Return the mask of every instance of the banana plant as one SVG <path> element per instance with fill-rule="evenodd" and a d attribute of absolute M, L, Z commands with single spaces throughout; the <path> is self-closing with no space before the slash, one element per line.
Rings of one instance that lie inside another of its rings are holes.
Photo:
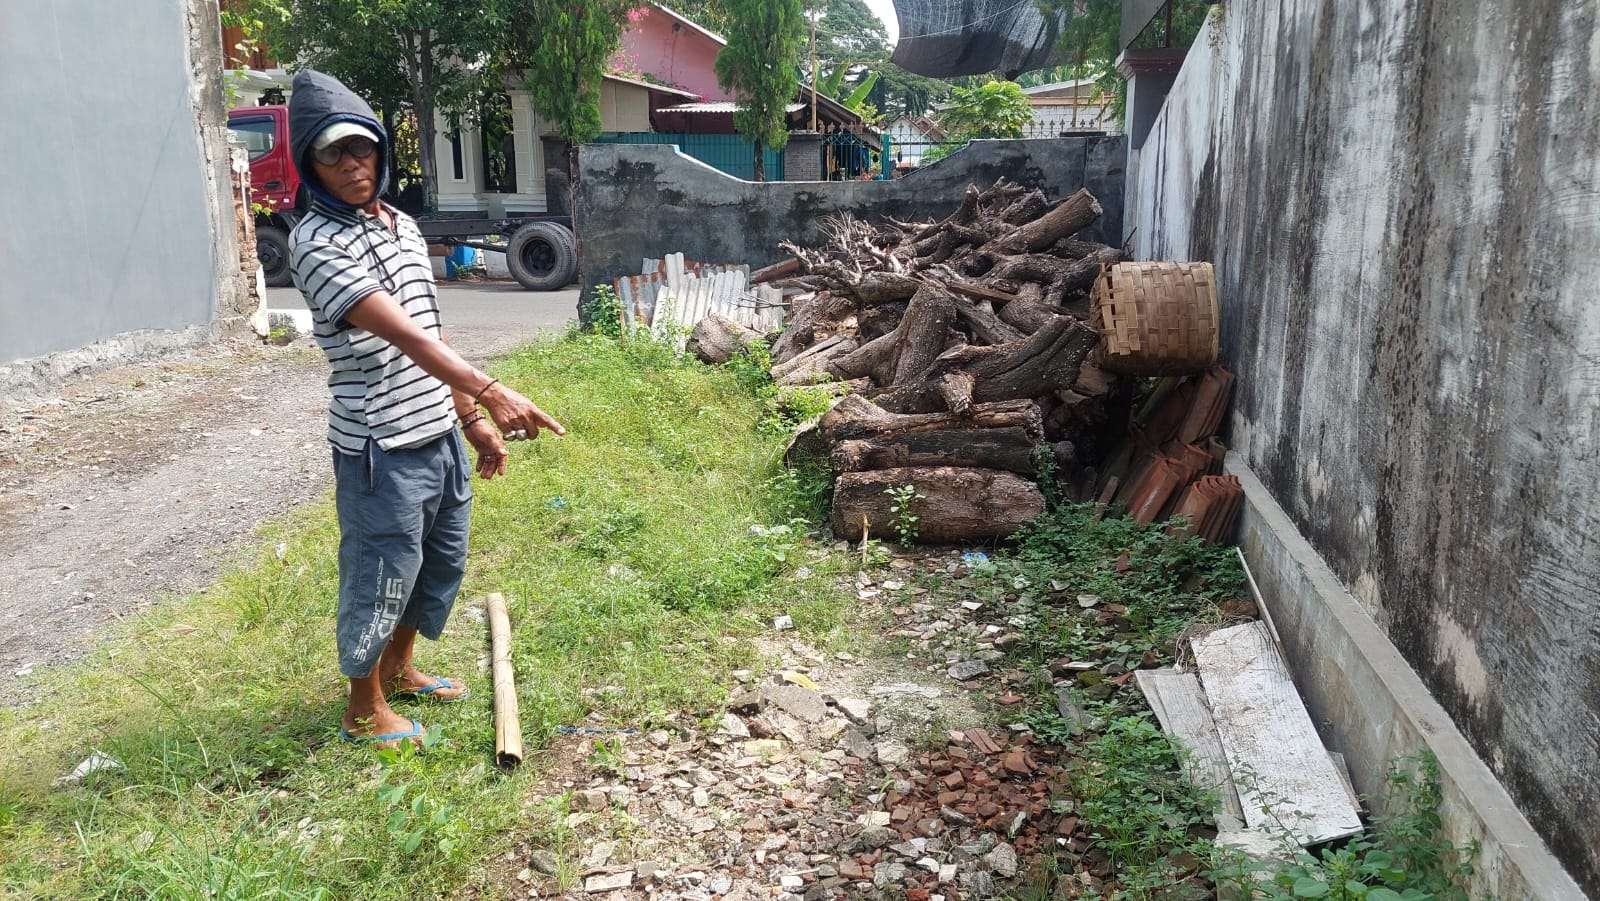
<path fill-rule="evenodd" d="M 869 71 L 863 78 L 849 96 L 842 101 L 845 106 L 855 112 L 860 112 L 861 105 L 863 105 L 881 76 L 875 71 Z"/>

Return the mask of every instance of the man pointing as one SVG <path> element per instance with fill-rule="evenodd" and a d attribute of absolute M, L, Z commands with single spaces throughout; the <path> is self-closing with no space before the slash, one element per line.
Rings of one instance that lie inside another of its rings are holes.
<path fill-rule="evenodd" d="M 441 701 L 460 700 L 468 690 L 458 681 L 424 674 L 412 664 L 415 637 L 439 638 L 465 573 L 471 493 L 463 433 L 478 453 L 478 475 L 488 479 L 506 471 L 504 436 L 533 438 L 541 428 L 564 435 L 563 427 L 524 397 L 468 364 L 445 344 L 428 250 L 412 218 L 380 201 L 387 180 L 389 140 L 370 107 L 338 80 L 308 69 L 295 77 L 289 111 L 292 154 L 313 202 L 290 236 L 293 278 L 313 315 L 315 337 L 331 364 L 328 439 L 332 443 L 340 534 L 340 583 L 336 630 L 340 670 L 350 679 L 350 697 L 340 735 L 385 746 L 421 739 L 422 724 L 396 715 L 386 698 L 398 692 Z"/>

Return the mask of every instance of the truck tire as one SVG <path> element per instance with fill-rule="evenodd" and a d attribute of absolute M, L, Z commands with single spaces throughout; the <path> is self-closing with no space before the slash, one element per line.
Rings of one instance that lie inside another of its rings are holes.
<path fill-rule="evenodd" d="M 573 250 L 575 258 L 577 251 L 577 240 L 573 231 L 567 226 L 557 224 L 561 236 Z"/>
<path fill-rule="evenodd" d="M 265 284 L 270 287 L 281 287 L 291 285 L 292 279 L 288 234 L 284 229 L 274 226 L 258 226 L 256 230 L 256 249 Z"/>
<path fill-rule="evenodd" d="M 514 278 L 526 289 L 540 291 L 558 290 L 573 282 L 576 272 L 575 240 L 567 230 L 556 223 L 534 222 L 522 226 L 511 237 L 506 253 L 507 266 Z"/>

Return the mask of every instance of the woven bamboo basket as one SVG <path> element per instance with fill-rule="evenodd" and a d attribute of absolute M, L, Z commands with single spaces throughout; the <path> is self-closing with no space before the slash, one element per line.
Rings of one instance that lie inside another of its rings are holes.
<path fill-rule="evenodd" d="M 1126 262 L 1107 268 L 1096 281 L 1093 292 L 1095 317 L 1102 330 L 1102 367 L 1128 375 L 1174 375 L 1199 371 L 1216 362 L 1219 349 L 1219 307 L 1211 263 Z"/>

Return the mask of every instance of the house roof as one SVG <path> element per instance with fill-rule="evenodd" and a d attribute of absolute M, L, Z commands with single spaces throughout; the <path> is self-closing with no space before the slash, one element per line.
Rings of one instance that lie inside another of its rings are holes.
<path fill-rule="evenodd" d="M 602 76 L 606 80 L 638 86 L 649 90 L 695 101 L 699 100 L 700 95 L 678 88 L 637 79 L 614 73 L 608 73 Z"/>
<path fill-rule="evenodd" d="M 1062 81 L 1023 88 L 1023 93 L 1030 96 L 1047 95 L 1056 91 L 1070 92 L 1073 88 L 1078 87 L 1092 86 L 1096 83 L 1094 78 Z"/>
<path fill-rule="evenodd" d="M 665 13 L 669 16 L 686 25 L 703 35 L 724 46 L 728 43 L 722 36 L 705 28 L 695 21 L 663 4 L 653 2 L 649 5 Z"/>
<path fill-rule="evenodd" d="M 709 102 L 696 102 L 661 108 L 656 112 L 666 112 L 694 114 L 732 113 L 737 111 L 739 105 L 733 101 L 713 101 Z M 794 103 L 785 107 L 786 112 L 790 113 L 797 112 L 806 108 L 804 104 Z"/>
<path fill-rule="evenodd" d="M 892 124 L 904 123 L 910 127 L 931 138 L 941 140 L 947 137 L 946 130 L 935 120 L 925 115 L 912 117 L 902 117 Z"/>

